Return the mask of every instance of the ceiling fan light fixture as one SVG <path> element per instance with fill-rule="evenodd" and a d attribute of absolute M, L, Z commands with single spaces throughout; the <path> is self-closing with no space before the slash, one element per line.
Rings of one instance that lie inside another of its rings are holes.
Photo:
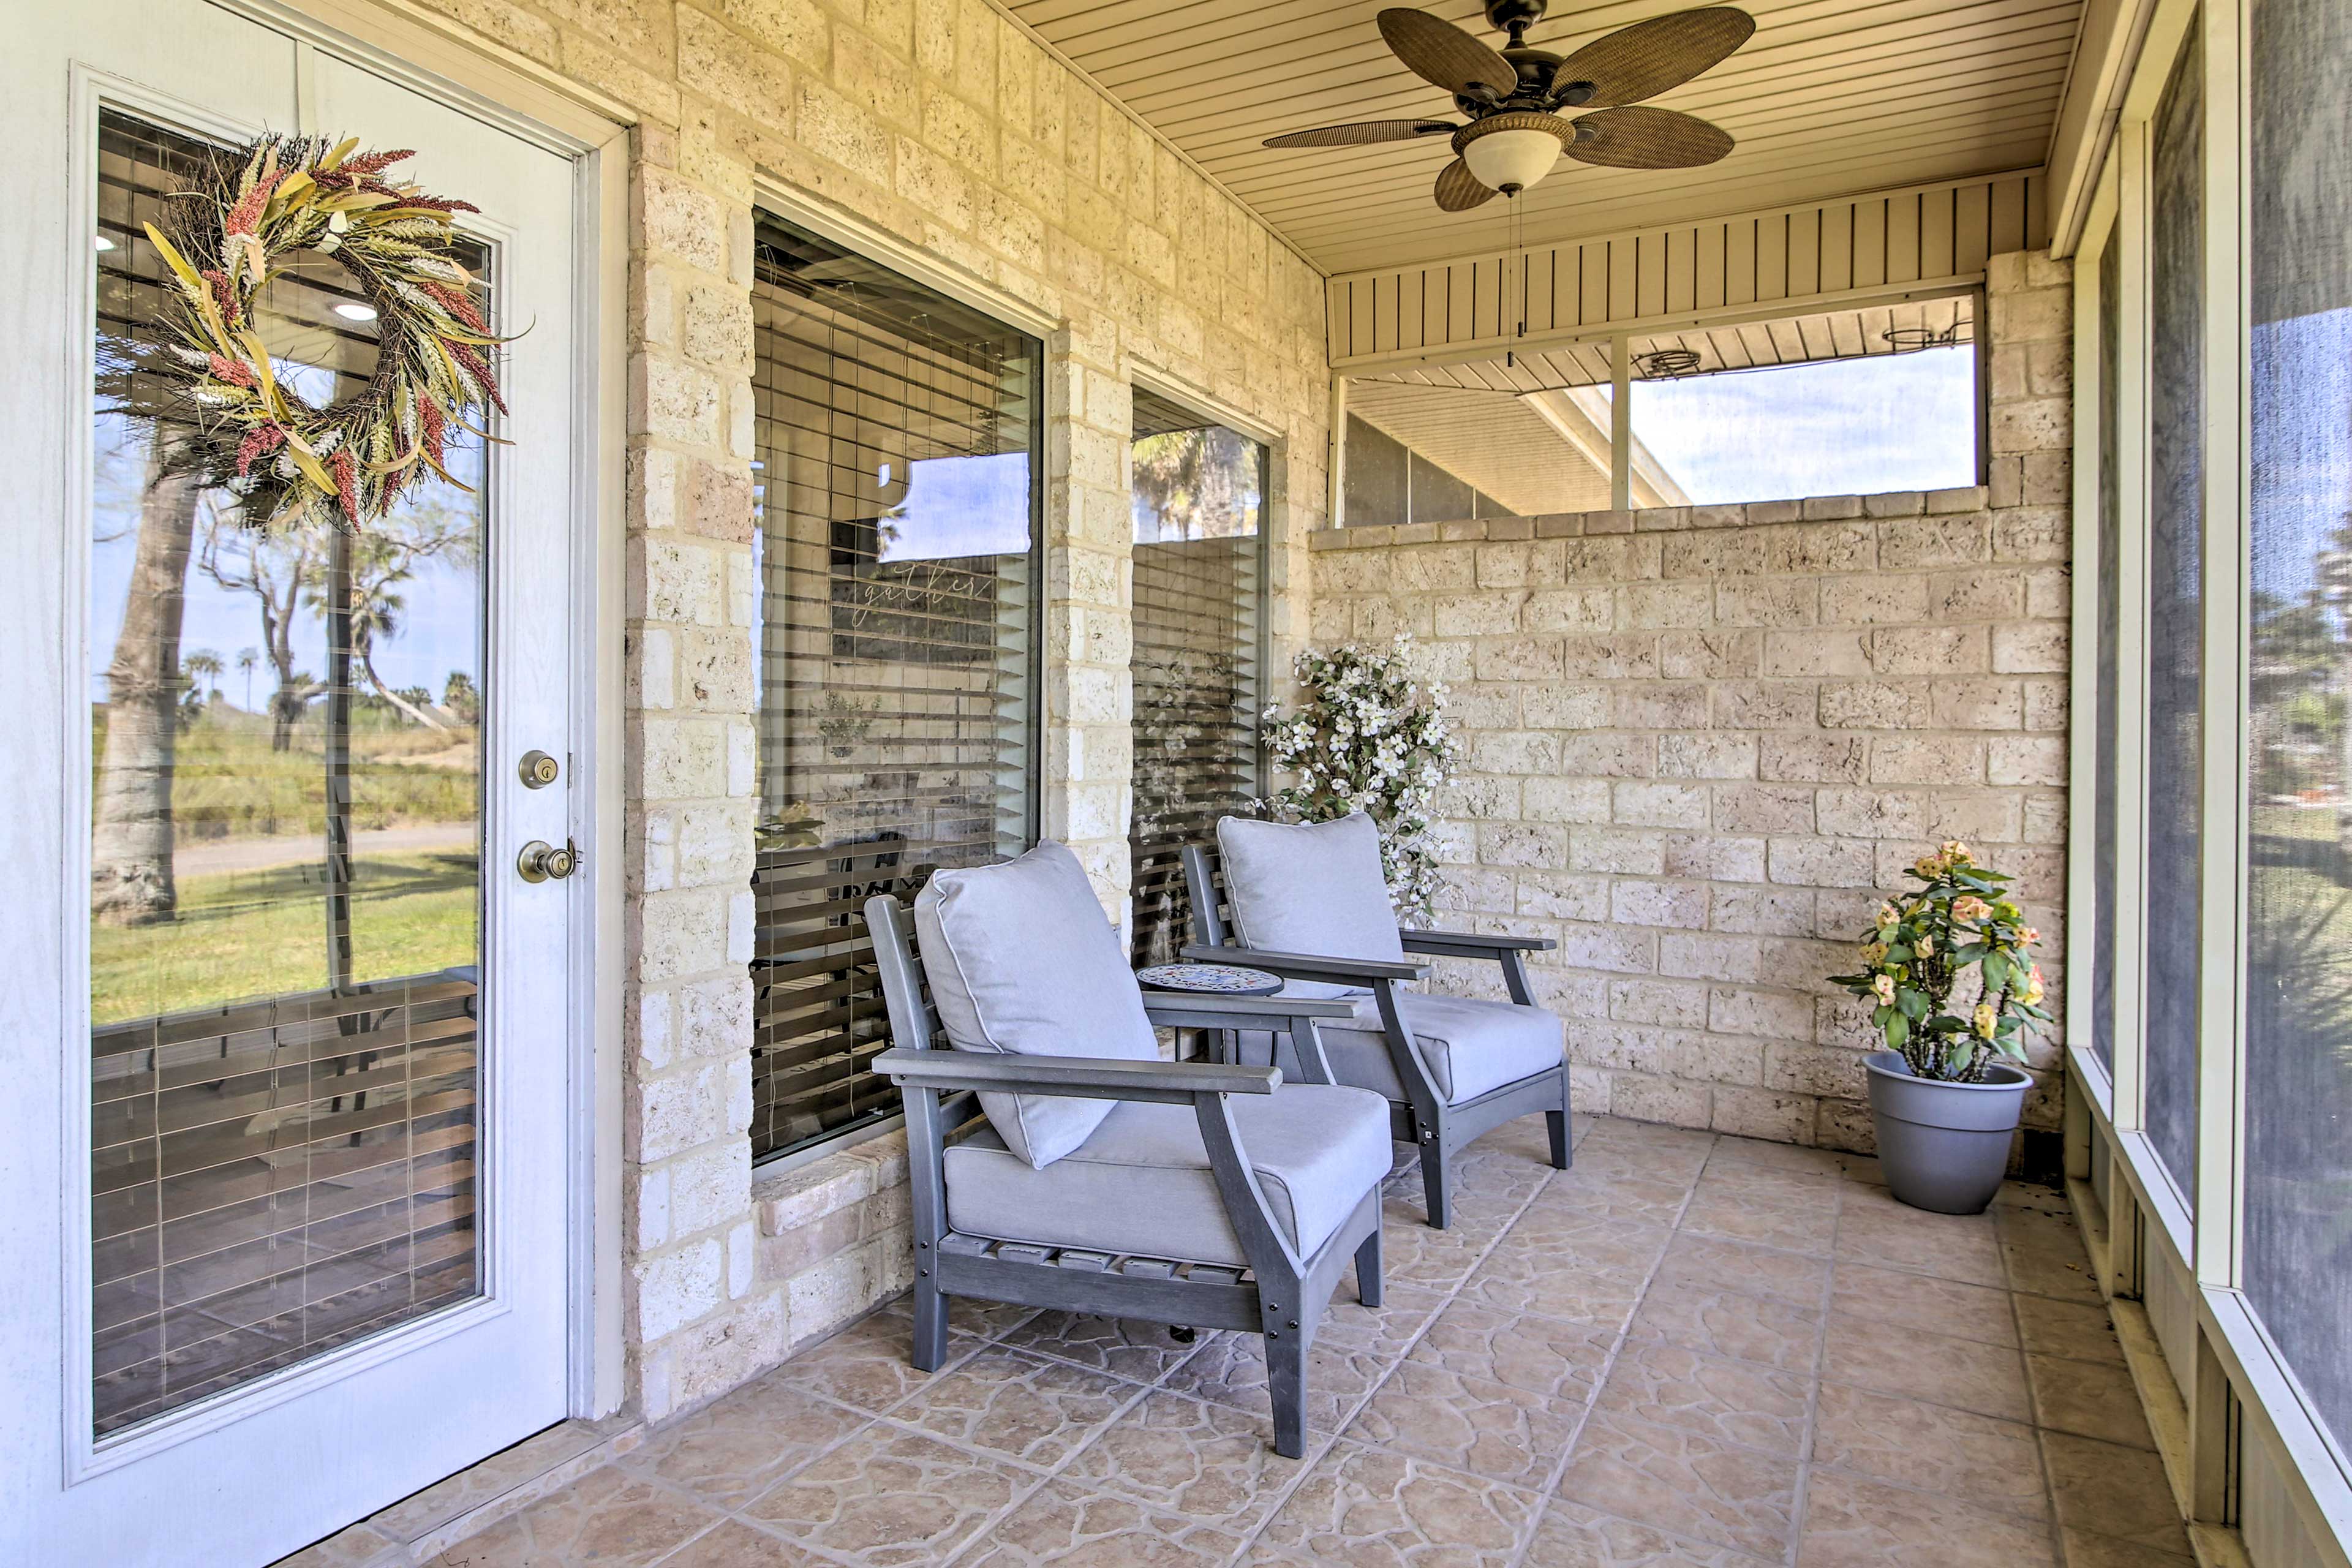
<path fill-rule="evenodd" d="M 1532 187 L 1550 172 L 1560 153 L 1565 137 L 1573 133 L 1565 122 L 1549 115 L 1524 112 L 1495 116 L 1465 129 L 1457 138 L 1457 151 L 1473 177 L 1491 190 L 1512 193 Z"/>

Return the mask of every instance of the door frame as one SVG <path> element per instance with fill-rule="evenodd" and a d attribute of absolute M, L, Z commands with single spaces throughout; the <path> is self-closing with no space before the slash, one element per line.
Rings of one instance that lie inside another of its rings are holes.
<path fill-rule="evenodd" d="M 583 850 L 582 872 L 567 882 L 572 984 L 566 1024 L 566 1407 L 574 1417 L 604 1415 L 621 1404 L 621 1025 L 617 960 L 622 949 L 622 655 L 628 114 L 552 90 L 475 49 L 436 40 L 364 0 L 320 5 L 338 26 L 274 0 L 202 0 L 289 37 L 295 50 L 299 119 L 311 122 L 312 62 L 326 53 L 566 160 L 572 166 L 572 489 L 569 561 L 555 584 L 573 606 L 565 680 L 571 742 L 568 827 Z M 435 1342 L 511 1310 L 496 1293 L 499 1265 L 495 1237 L 484 1255 L 484 1297 L 324 1353 L 103 1441 L 92 1436 L 89 1227 L 72 1221 L 89 1203 L 89 1101 L 69 1084 L 61 1100 L 59 1362 L 63 1486 L 72 1487 Z M 256 129 L 196 113 L 187 104 L 77 62 L 68 87 L 72 234 L 95 225 L 95 170 L 89 157 L 101 105 L 118 107 L 195 132 L 237 138 Z M 61 445 L 65 645 L 57 650 L 67 710 L 79 719 L 89 651 L 71 645 L 87 628 L 87 533 L 92 434 L 87 417 L 68 417 Z M 65 408 L 86 410 L 94 350 L 87 332 L 96 282 L 86 254 L 66 245 Z M 69 913 L 88 898 L 89 759 L 70 743 L 58 763 L 68 845 L 61 910 Z M 86 1050 L 89 931 L 59 932 L 66 1062 Z M 410 63 L 419 51 L 439 69 Z"/>

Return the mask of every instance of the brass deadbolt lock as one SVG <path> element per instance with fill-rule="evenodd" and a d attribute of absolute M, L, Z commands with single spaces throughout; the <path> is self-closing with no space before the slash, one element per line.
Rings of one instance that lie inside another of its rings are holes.
<path fill-rule="evenodd" d="M 519 770 L 522 783 L 528 787 L 534 789 L 543 788 L 556 782 L 560 773 L 560 764 L 552 756 L 541 750 L 531 750 L 520 760 Z"/>
<path fill-rule="evenodd" d="M 551 879 L 562 879 L 571 877 L 578 868 L 581 858 L 575 846 L 569 839 L 564 847 L 559 848 L 542 840 L 534 840 L 523 847 L 518 858 L 517 868 L 521 879 L 534 884 Z"/>

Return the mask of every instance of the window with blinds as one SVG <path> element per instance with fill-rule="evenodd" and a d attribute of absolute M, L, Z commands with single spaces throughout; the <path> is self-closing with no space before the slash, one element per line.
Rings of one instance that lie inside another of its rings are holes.
<path fill-rule="evenodd" d="M 884 1005 L 858 906 L 877 890 L 910 895 L 929 872 L 1020 853 L 1035 837 L 1042 342 L 779 219 L 761 217 L 755 262 L 760 709 L 753 1063 L 753 1158 L 783 1153 L 892 1113 L 898 1096 L 866 1065 L 887 1044 Z"/>
<path fill-rule="evenodd" d="M 1220 815 L 1246 812 L 1261 788 L 1259 723 L 1265 659 L 1266 447 L 1242 434 L 1138 386 L 1132 426 L 1134 804 L 1129 834 L 1134 910 L 1133 953 L 1139 964 L 1169 962 L 1188 940 L 1189 914 L 1181 864 L 1182 846 L 1209 837 Z"/>

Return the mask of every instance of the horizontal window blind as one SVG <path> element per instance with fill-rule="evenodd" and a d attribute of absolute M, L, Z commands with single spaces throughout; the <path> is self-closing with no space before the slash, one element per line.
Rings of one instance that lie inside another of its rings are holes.
<path fill-rule="evenodd" d="M 1168 963 L 1191 938 L 1180 854 L 1184 845 L 1211 837 L 1218 816 L 1246 813 L 1260 788 L 1258 725 L 1263 687 L 1265 447 L 1141 387 L 1135 389 L 1132 461 L 1133 562 L 1134 805 L 1129 835 L 1134 909 L 1133 953 L 1138 963 Z"/>
<path fill-rule="evenodd" d="M 887 1042 L 885 1012 L 858 906 L 877 890 L 909 894 L 932 868 L 972 865 L 1020 852 L 1034 837 L 1040 342 L 782 222 L 762 219 L 755 270 L 761 689 L 752 1142 L 755 1159 L 799 1148 L 896 1110 L 896 1092 L 866 1065 Z"/>

